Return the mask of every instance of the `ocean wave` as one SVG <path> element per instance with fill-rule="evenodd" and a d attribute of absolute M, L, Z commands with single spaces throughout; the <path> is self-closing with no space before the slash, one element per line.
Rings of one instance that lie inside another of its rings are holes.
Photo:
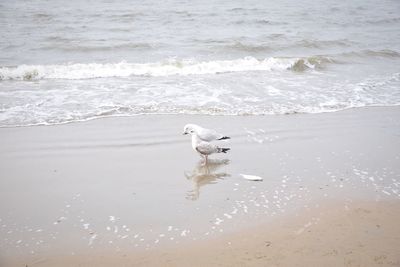
<path fill-rule="evenodd" d="M 321 49 L 327 47 L 348 47 L 352 44 L 354 43 L 349 40 L 345 39 L 333 40 L 310 40 L 304 39 L 294 44 L 293 47 L 297 47 L 312 48 Z"/>
<path fill-rule="evenodd" d="M 103 16 L 114 19 L 119 19 L 124 18 L 129 19 L 136 18 L 140 16 L 144 16 L 145 14 L 141 12 L 130 12 L 126 13 L 118 14 L 107 15 L 103 15 Z M 111 10 L 108 11 L 111 13 L 115 13 L 115 11 Z M 106 12 L 105 14 L 107 14 Z"/>
<path fill-rule="evenodd" d="M 228 60 L 220 60 L 201 62 L 194 60 L 180 60 L 172 59 L 160 62 L 152 63 L 130 63 L 126 62 L 101 64 L 101 63 L 46 65 L 21 65 L 13 67 L 0 67 L 0 80 L 29 80 L 52 79 L 69 79 L 73 80 L 99 78 L 116 77 L 143 76 L 160 76 L 183 75 L 193 75 L 216 74 L 231 72 L 262 71 L 281 71 L 285 70 L 302 71 L 309 69 L 316 69 L 329 62 L 334 62 L 330 58 L 324 57 L 296 58 L 268 58 L 261 60 L 251 57 L 240 58 L 242 59 Z"/>
<path fill-rule="evenodd" d="M 365 50 L 349 52 L 342 53 L 337 55 L 337 56 L 354 57 L 372 57 L 391 58 L 398 58 L 400 57 L 400 53 L 396 51 L 387 49 L 382 49 L 384 50 Z"/>
<path fill-rule="evenodd" d="M 248 44 L 237 41 L 237 42 L 234 43 L 229 45 L 224 45 L 223 47 L 224 49 L 240 51 L 249 52 L 262 52 L 274 50 L 270 46 L 262 44 Z"/>
<path fill-rule="evenodd" d="M 233 21 L 232 24 L 237 25 L 242 25 L 253 24 L 258 25 L 275 25 L 273 26 L 280 25 L 286 25 L 289 23 L 280 21 L 274 21 L 263 19 L 248 20 L 240 19 L 242 20 Z"/>
<path fill-rule="evenodd" d="M 308 69 L 315 69 L 319 70 L 321 69 L 327 64 L 331 63 L 335 63 L 336 61 L 329 57 L 319 56 L 312 56 L 314 57 L 309 57 L 305 59 L 299 59 L 291 66 L 290 70 L 297 71 L 304 71 Z"/>
<path fill-rule="evenodd" d="M 0 105 L 0 127 L 24 126 L 33 125 L 49 125 L 89 120 L 97 118 L 120 116 L 131 116 L 147 114 L 181 114 L 204 115 L 247 116 L 272 115 L 333 112 L 353 108 L 376 106 L 395 106 L 400 105 L 400 94 L 399 90 L 400 72 L 378 77 L 372 76 L 357 82 L 339 81 L 325 84 L 325 77 L 321 81 L 325 86 L 309 86 L 301 79 L 283 81 L 279 79 L 279 85 L 274 85 L 272 79 L 268 79 L 256 86 L 251 86 L 246 82 L 242 84 L 236 80 L 228 81 L 223 77 L 219 76 L 208 83 L 200 83 L 190 80 L 180 79 L 180 83 L 161 81 L 165 79 L 152 79 L 151 84 L 127 85 L 125 80 L 89 81 L 56 81 L 58 85 L 63 84 L 65 88 L 40 89 L 40 83 L 28 83 L 22 91 L 11 83 L 6 83 L 10 88 L 6 90 L 0 91 L 0 99 L 8 100 L 7 104 Z M 243 74 L 251 81 L 260 77 L 259 73 L 247 74 Z M 230 84 L 221 87 L 219 82 L 213 83 L 220 78 Z"/>
<path fill-rule="evenodd" d="M 138 42 L 136 43 L 130 42 L 110 45 L 104 44 L 82 45 L 71 40 L 66 39 L 63 41 L 61 37 L 60 39 L 51 44 L 40 47 L 39 50 L 47 50 L 49 49 L 60 50 L 68 52 L 99 52 L 103 51 L 126 50 L 135 50 L 152 49 L 161 46 L 161 44 L 152 44 L 143 42 L 143 43 Z M 122 29 L 117 29 L 120 31 Z"/>
<path fill-rule="evenodd" d="M 270 41 L 262 43 L 258 42 L 256 43 L 236 41 L 226 41 L 218 43 L 214 42 L 208 42 L 215 45 L 211 49 L 219 49 L 226 50 L 241 51 L 251 53 L 265 52 L 280 51 L 298 49 L 322 49 L 336 47 L 349 47 L 354 44 L 352 41 L 346 39 L 328 40 L 302 40 L 295 42 L 291 43 L 286 41 L 284 35 L 278 34 L 271 34 L 266 37 Z M 277 40 L 285 43 L 280 45 L 271 40 Z"/>
<path fill-rule="evenodd" d="M 35 22 L 41 23 L 45 22 L 49 22 L 54 19 L 54 16 L 50 14 L 44 13 L 36 13 L 38 14 L 33 14 L 32 16 Z"/>
<path fill-rule="evenodd" d="M 8 118 L 0 120 L 0 128 L 36 126 L 47 126 L 64 124 L 89 121 L 102 118 L 123 117 L 127 117 L 149 115 L 196 115 L 219 116 L 266 116 L 283 115 L 310 114 L 331 113 L 355 108 L 378 107 L 393 107 L 400 106 L 400 103 L 386 104 L 348 103 L 328 103 L 322 103 L 318 106 L 304 106 L 300 105 L 284 106 L 261 109 L 246 108 L 242 109 L 227 109 L 216 107 L 205 108 L 184 106 L 180 107 L 171 107 L 157 108 L 156 106 L 130 107 L 125 107 L 117 106 L 104 110 L 96 112 L 81 113 L 73 112 L 62 112 L 56 117 L 48 117 L 33 113 L 32 117 L 27 116 L 24 118 Z M 33 116 L 38 115 L 37 118 Z M 5 117 L 9 114 L 5 114 Z"/>
<path fill-rule="evenodd" d="M 254 12 L 263 11 L 257 8 L 248 8 L 238 7 L 234 7 L 236 8 L 231 8 L 226 11 L 230 12 L 239 13 L 250 12 Z"/>
<path fill-rule="evenodd" d="M 386 49 L 377 51 L 371 50 L 366 50 L 361 53 L 370 56 L 386 57 L 391 58 L 396 58 L 400 57 L 400 53 L 392 50 L 391 50 Z"/>
<path fill-rule="evenodd" d="M 392 18 L 386 18 L 375 20 L 368 20 L 364 21 L 364 23 L 373 24 L 373 25 L 380 24 L 391 24 L 400 22 L 400 17 L 396 17 Z"/>

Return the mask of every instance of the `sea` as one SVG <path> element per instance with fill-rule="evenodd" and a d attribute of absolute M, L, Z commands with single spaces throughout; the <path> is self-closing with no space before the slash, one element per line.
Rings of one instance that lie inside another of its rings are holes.
<path fill-rule="evenodd" d="M 133 116 L 141 114 L 195 114 L 237 116 L 271 116 L 287 114 L 331 112 L 369 106 L 394 106 L 400 104 L 400 0 L 360 0 L 344 1 L 322 0 L 240 0 L 189 0 L 118 0 L 68 0 L 0 0 L 0 127 L 60 124 L 113 116 Z"/>

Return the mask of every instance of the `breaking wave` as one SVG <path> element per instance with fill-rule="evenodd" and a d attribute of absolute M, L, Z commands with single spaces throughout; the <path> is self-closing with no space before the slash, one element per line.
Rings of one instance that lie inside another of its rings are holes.
<path fill-rule="evenodd" d="M 231 72 L 260 71 L 283 71 L 287 70 L 298 71 L 303 71 L 309 69 L 316 69 L 320 68 L 327 63 L 334 62 L 330 58 L 326 57 L 294 58 L 275 58 L 273 57 L 260 60 L 253 57 L 246 57 L 241 59 L 229 60 L 220 60 L 199 62 L 195 60 L 180 60 L 172 59 L 160 62 L 150 63 L 130 63 L 126 62 L 114 63 L 93 63 L 83 64 L 79 63 L 73 64 L 47 65 L 21 65 L 13 67 L 0 67 L 0 80 L 29 80 L 52 79 L 68 79 L 73 80 L 97 78 L 140 76 L 152 76 L 193 75 L 216 74 Z"/>
<path fill-rule="evenodd" d="M 351 82 L 347 81 L 326 82 L 325 77 L 321 77 L 325 86 L 312 86 L 305 84 L 303 79 L 286 80 L 278 79 L 285 84 L 274 84 L 269 78 L 267 83 L 262 82 L 257 86 L 251 86 L 245 81 L 241 84 L 236 79 L 228 80 L 224 77 L 218 76 L 229 84 L 222 88 L 215 80 L 205 83 L 182 79 L 177 83 L 162 79 L 151 79 L 150 84 L 127 84 L 125 80 L 100 80 L 74 81 L 60 82 L 64 87 L 41 90 L 41 83 L 27 83 L 25 89 L 21 90 L 12 83 L 5 83 L 6 90 L 0 93 L 0 98 L 9 100 L 7 104 L 0 105 L 0 127 L 6 127 L 36 125 L 50 125 L 89 120 L 97 118 L 119 116 L 130 116 L 146 114 L 183 114 L 206 115 L 247 116 L 332 112 L 352 108 L 376 106 L 395 106 L 400 105 L 400 73 L 375 77 L 369 77 L 360 81 Z M 254 73 L 248 80 L 259 77 L 258 73 Z M 61 84 L 57 81 L 53 84 Z"/>

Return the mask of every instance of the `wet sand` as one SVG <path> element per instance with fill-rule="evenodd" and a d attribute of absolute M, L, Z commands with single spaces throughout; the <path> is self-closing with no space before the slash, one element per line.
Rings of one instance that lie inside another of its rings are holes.
<path fill-rule="evenodd" d="M 350 204 L 326 203 L 316 209 L 303 211 L 300 216 L 286 216 L 277 220 L 273 223 L 256 227 L 210 240 L 193 243 L 188 246 L 176 246 L 137 253 L 118 255 L 108 255 L 100 252 L 96 257 L 88 258 L 84 255 L 76 255 L 76 259 L 66 258 L 46 262 L 45 266 L 53 266 L 62 263 L 58 266 L 74 266 L 78 261 L 83 266 L 239 266 L 400 266 L 400 228 L 398 223 L 400 219 L 400 203 L 391 201 L 383 202 L 358 202 Z"/>
<path fill-rule="evenodd" d="M 400 193 L 400 107 L 382 108 L 377 107 L 311 115 L 221 117 L 217 116 L 172 116 L 154 115 L 120 118 L 110 118 L 65 125 L 0 129 L 0 266 L 87 266 L 180 265 L 195 264 L 231 266 L 236 265 L 304 266 L 327 262 L 328 266 L 399 266 L 400 227 L 397 227 Z M 198 156 L 192 151 L 188 137 L 181 135 L 183 125 L 189 122 L 196 123 L 221 130 L 233 138 L 228 142 L 221 142 L 221 146 L 232 147 L 231 153 L 215 157 L 208 168 L 200 165 Z M 256 175 L 263 178 L 262 182 L 245 181 L 240 174 Z"/>

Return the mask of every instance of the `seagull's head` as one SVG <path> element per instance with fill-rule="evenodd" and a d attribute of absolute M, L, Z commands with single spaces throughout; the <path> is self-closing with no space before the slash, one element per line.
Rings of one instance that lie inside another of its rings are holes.
<path fill-rule="evenodd" d="M 184 135 L 191 134 L 191 135 L 196 133 L 196 131 L 197 125 L 192 124 L 188 124 L 184 126 L 183 136 Z"/>

